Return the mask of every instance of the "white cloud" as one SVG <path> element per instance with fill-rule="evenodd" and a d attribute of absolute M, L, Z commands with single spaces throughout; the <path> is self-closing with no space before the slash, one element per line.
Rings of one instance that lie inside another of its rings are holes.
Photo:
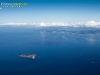
<path fill-rule="evenodd" d="M 41 21 L 40 26 L 46 26 L 46 23 L 42 22 Z"/>
<path fill-rule="evenodd" d="M 16 23 L 12 22 L 3 24 L 0 24 L 1 25 L 23 25 L 28 26 L 26 25 L 30 26 L 28 25 L 37 26 L 60 26 L 73 27 L 87 27 L 100 28 L 100 22 L 90 21 L 86 21 L 88 22 L 81 22 L 73 23 L 69 23 L 57 22 L 45 23 L 46 22 L 34 23 Z"/>
<path fill-rule="evenodd" d="M 85 26 L 90 27 L 99 27 L 100 29 L 100 22 L 91 21 L 87 21 L 85 25 Z"/>
<path fill-rule="evenodd" d="M 12 22 L 8 23 L 3 24 L 5 25 L 27 25 L 29 23 L 15 23 Z"/>

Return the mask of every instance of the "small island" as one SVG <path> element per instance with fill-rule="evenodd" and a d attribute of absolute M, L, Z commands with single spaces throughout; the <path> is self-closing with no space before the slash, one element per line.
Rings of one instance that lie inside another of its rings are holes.
<path fill-rule="evenodd" d="M 30 58 L 35 59 L 36 55 L 37 54 L 28 55 L 22 54 L 18 56 L 25 58 Z"/>

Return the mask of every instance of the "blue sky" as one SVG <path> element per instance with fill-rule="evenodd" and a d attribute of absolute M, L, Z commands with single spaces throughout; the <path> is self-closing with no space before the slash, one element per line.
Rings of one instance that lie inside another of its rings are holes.
<path fill-rule="evenodd" d="M 24 2 L 28 3 L 28 5 L 24 7 L 19 8 L 15 7 L 17 8 L 5 8 L 3 7 L 1 11 L 0 9 L 0 23 L 16 22 L 21 23 L 19 22 L 31 23 L 36 22 L 34 23 L 43 22 L 65 22 L 69 23 L 76 22 L 82 22 L 91 21 L 89 20 L 99 21 L 100 19 L 100 0 L 19 0 L 15 1 L 11 0 L 0 0 L 0 3 L 5 3 L 3 2 L 7 3 L 20 2 Z"/>

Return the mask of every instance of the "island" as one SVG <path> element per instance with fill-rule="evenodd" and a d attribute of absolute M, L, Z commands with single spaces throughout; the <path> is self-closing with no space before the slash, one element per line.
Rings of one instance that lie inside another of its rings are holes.
<path fill-rule="evenodd" d="M 22 55 L 18 55 L 23 58 L 30 58 L 35 59 L 36 55 L 37 54 L 28 55 L 24 54 L 20 54 Z"/>

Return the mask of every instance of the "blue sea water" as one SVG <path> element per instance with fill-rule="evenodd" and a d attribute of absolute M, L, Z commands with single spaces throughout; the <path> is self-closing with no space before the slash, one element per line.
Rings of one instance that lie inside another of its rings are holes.
<path fill-rule="evenodd" d="M 13 26 L 1 26 L 0 29 L 0 75 L 100 75 L 100 29 L 92 28 L 76 28 L 58 27 L 29 27 Z M 36 58 L 35 60 L 26 58 L 19 58 L 21 57 L 17 56 L 21 54 L 37 54 Z"/>

